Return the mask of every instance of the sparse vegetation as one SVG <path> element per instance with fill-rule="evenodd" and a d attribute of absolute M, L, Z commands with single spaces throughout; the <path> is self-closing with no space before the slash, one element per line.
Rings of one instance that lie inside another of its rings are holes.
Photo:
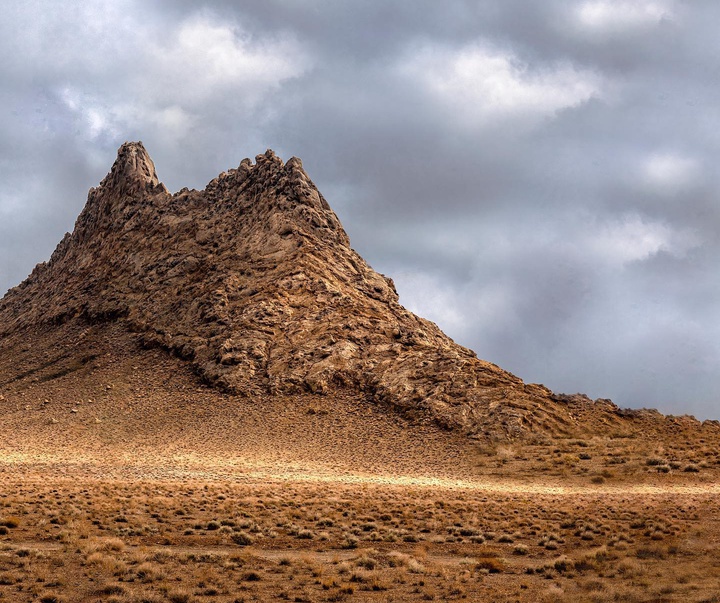
<path fill-rule="evenodd" d="M 713 495 L 668 496 L 643 492 L 551 494 L 516 492 L 489 493 L 481 490 L 305 483 L 162 482 L 65 482 L 55 485 L 37 480 L 14 481 L 0 498 L 0 519 L 16 519 L 0 541 L 0 602 L 74 601 L 80 598 L 125 603 L 181 601 L 227 603 L 237 600 L 371 601 L 452 600 L 485 600 L 490 592 L 495 600 L 541 601 L 549 580 L 557 589 L 553 601 L 589 600 L 588 593 L 602 593 L 604 600 L 646 600 L 648 591 L 662 601 L 710 601 L 719 585 L 714 568 L 720 550 L 716 544 L 718 504 Z M 387 538 L 398 531 L 403 538 Z"/>
<path fill-rule="evenodd" d="M 720 475 L 720 451 L 713 436 L 700 442 L 697 425 L 681 422 L 671 441 L 619 431 L 613 435 L 542 437 L 526 442 L 473 442 L 428 424 L 408 422 L 382 406 L 342 397 L 267 398 L 261 403 L 241 404 L 197 383 L 194 375 L 155 349 L 137 351 L 131 339 L 113 338 L 132 351 L 131 362 L 106 347 L 85 367 L 42 383 L 43 395 L 38 395 L 31 372 L 6 399 L 4 422 L 7 459 L 0 463 L 0 603 L 85 600 L 124 603 L 295 601 L 453 601 L 458 600 L 539 601 L 710 601 L 720 589 L 717 568 L 719 511 L 714 492 Z M 72 379 L 93 370 L 96 376 L 81 383 Z M 106 447 L 91 447 L 83 436 Z"/>

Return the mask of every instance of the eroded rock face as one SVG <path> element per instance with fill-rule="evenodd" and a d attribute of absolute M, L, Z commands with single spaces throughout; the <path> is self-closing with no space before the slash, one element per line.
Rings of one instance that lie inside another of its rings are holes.
<path fill-rule="evenodd" d="M 72 233 L 65 236 L 47 263 L 38 265 L 28 279 L 0 300 L 0 335 L 73 320 L 121 321 L 148 346 L 159 346 L 189 361 L 204 379 L 242 397 L 309 392 L 327 396 L 339 389 L 356 391 L 359 399 L 388 404 L 409 414 L 478 436 L 514 437 L 529 433 L 569 433 L 578 428 L 575 410 L 594 403 L 588 400 L 560 399 L 540 385 L 529 385 L 453 342 L 435 325 L 400 306 L 392 280 L 374 271 L 351 247 L 340 222 L 295 157 L 285 163 L 270 150 L 218 176 L 202 191 L 184 189 L 172 196 L 158 180 L 154 165 L 141 143 L 125 143 L 107 177 L 92 191 Z M 611 404 L 603 412 L 614 422 L 617 409 Z"/>

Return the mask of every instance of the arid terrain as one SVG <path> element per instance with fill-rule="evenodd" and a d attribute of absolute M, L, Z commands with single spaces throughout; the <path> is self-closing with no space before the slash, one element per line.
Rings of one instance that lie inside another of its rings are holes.
<path fill-rule="evenodd" d="M 465 445 L 434 429 L 399 423 L 370 407 L 340 420 L 330 420 L 324 409 L 299 400 L 300 408 L 266 409 L 272 424 L 262 426 L 257 409 L 246 414 L 223 409 L 224 422 L 213 419 L 207 405 L 221 400 L 191 389 L 196 400 L 184 426 L 175 413 L 188 411 L 180 404 L 163 405 L 164 415 L 140 403 L 107 413 L 114 392 L 97 401 L 47 410 L 18 411 L 36 416 L 30 426 L 44 433 L 41 444 L 25 433 L 24 447 L 5 445 L 0 473 L 0 601 L 111 601 L 118 602 L 283 601 L 715 601 L 720 584 L 720 541 L 716 453 L 707 450 L 680 460 L 665 447 L 647 448 L 631 440 L 560 440 L 533 447 L 507 443 L 488 450 Z M 80 434 L 110 425 L 134 426 L 138 433 L 95 433 L 96 443 Z M 150 435 L 166 427 L 168 438 Z M 229 430 L 225 442 L 217 433 Z"/>
<path fill-rule="evenodd" d="M 267 601 L 661 601 L 720 602 L 720 427 L 717 422 L 620 409 L 609 401 L 561 395 L 521 380 L 453 342 L 435 326 L 402 308 L 391 280 L 373 271 L 351 248 L 339 222 L 295 158 L 285 163 L 269 152 L 218 177 L 203 191 L 166 192 L 141 144 L 124 144 L 110 174 L 89 196 L 87 207 L 51 258 L 0 302 L 0 601 L 159 603 Z"/>

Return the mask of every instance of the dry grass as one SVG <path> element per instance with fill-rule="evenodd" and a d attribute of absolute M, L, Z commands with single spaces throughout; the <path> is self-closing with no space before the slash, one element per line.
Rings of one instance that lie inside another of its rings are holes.
<path fill-rule="evenodd" d="M 477 442 L 429 424 L 402 419 L 392 410 L 355 397 L 314 396 L 235 398 L 200 385 L 186 366 L 156 350 L 138 350 L 131 338 L 116 332 L 106 345 L 100 331 L 91 347 L 97 354 L 69 372 L 55 371 L 46 378 L 30 368 L 44 365 L 39 349 L 64 348 L 68 342 L 28 343 L 20 356 L 0 358 L 0 372 L 23 369 L 16 380 L 1 382 L 3 401 L 0 428 L 0 603 L 102 602 L 123 603 L 292 601 L 299 602 L 346 601 L 593 601 L 712 601 L 720 589 L 720 510 L 717 498 L 720 473 L 720 446 L 711 429 L 680 418 L 662 439 L 639 418 L 636 432 L 606 430 L 588 437 L 537 437 L 522 444 Z"/>
<path fill-rule="evenodd" d="M 77 601 L 140 602 L 329 601 L 495 600 L 500 601 L 709 601 L 720 588 L 717 521 L 720 507 L 715 497 L 698 494 L 592 493 L 563 495 L 486 492 L 474 489 L 280 482 L 266 483 L 131 481 L 116 482 L 55 480 L 52 484 L 29 472 L 23 480 L 6 481 L 0 500 L 0 516 L 18 518 L 0 540 L 0 601 Z"/>

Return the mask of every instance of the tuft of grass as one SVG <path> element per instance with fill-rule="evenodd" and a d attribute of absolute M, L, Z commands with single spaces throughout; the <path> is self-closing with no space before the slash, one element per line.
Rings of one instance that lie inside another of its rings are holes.
<path fill-rule="evenodd" d="M 19 518 L 14 516 L 10 516 L 0 520 L 0 526 L 3 526 L 7 528 L 13 529 L 19 527 L 21 522 Z"/>
<path fill-rule="evenodd" d="M 353 535 L 349 534 L 345 538 L 341 545 L 345 549 L 356 549 L 359 544 L 359 539 Z"/>
<path fill-rule="evenodd" d="M 231 536 L 232 541 L 236 544 L 241 546 L 245 546 L 253 544 L 254 540 L 253 536 L 243 530 L 238 532 L 234 532 Z"/>

